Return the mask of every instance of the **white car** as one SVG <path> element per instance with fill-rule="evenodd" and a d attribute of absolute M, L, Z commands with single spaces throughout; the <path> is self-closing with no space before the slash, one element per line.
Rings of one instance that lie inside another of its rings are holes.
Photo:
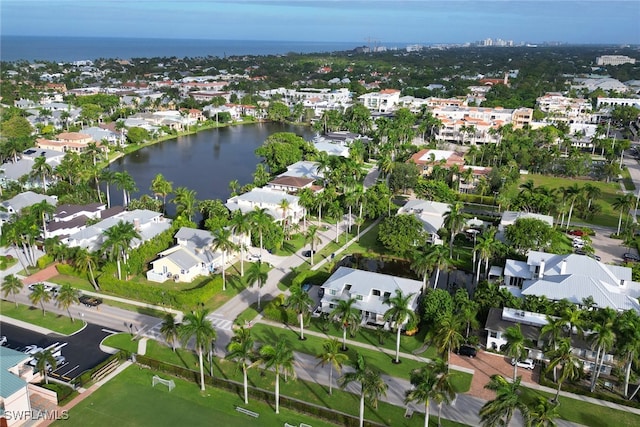
<path fill-rule="evenodd" d="M 34 355 L 37 353 L 42 352 L 44 349 L 36 345 L 27 345 L 23 351 L 25 354 Z"/>
<path fill-rule="evenodd" d="M 535 368 L 535 364 L 533 360 L 533 359 L 528 358 L 526 359 L 521 361 L 514 359 L 512 359 L 511 363 L 512 365 L 516 365 L 519 367 L 528 369 L 532 370 Z"/>
<path fill-rule="evenodd" d="M 3 346 L 7 344 L 7 337 L 5 336 L 0 336 L 0 345 Z"/>

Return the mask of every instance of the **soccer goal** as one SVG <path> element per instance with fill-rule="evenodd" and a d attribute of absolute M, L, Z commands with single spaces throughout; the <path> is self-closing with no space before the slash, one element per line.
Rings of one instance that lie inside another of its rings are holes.
<path fill-rule="evenodd" d="M 172 391 L 175 386 L 175 384 L 173 380 L 167 380 L 163 379 L 156 375 L 154 375 L 152 379 L 152 387 L 155 387 L 156 384 L 162 384 L 166 386 L 167 386 L 169 391 Z"/>

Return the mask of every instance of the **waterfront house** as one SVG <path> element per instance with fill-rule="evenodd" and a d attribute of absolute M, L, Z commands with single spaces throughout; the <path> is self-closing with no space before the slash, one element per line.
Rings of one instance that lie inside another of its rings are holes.
<path fill-rule="evenodd" d="M 417 199 L 408 201 L 405 205 L 400 208 L 397 213 L 399 215 L 414 215 L 423 225 L 424 231 L 429 235 L 428 242 L 434 244 L 441 244 L 444 242 L 439 238 L 438 231 L 444 226 L 444 215 L 450 211 L 450 205 L 445 203 Z"/>
<path fill-rule="evenodd" d="M 283 191 L 270 188 L 255 188 L 248 192 L 228 199 L 225 205 L 229 210 L 234 211 L 239 210 L 244 213 L 252 212 L 257 208 L 264 209 L 278 222 L 285 221 L 290 224 L 298 223 L 304 217 L 304 209 L 299 203 L 299 197 L 287 193 Z M 288 203 L 286 210 L 281 209 L 284 200 Z"/>

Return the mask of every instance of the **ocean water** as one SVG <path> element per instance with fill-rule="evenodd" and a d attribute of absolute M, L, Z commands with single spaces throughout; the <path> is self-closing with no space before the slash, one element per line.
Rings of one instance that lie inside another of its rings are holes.
<path fill-rule="evenodd" d="M 1 35 L 0 40 L 0 61 L 15 61 L 19 60 L 65 62 L 81 60 L 94 60 L 100 58 L 116 58 L 121 59 L 161 57 L 204 57 L 208 56 L 221 57 L 237 55 L 274 55 L 292 53 L 318 53 L 351 50 L 361 45 L 356 42 L 320 42 L 233 40 L 119 38 L 15 36 Z"/>

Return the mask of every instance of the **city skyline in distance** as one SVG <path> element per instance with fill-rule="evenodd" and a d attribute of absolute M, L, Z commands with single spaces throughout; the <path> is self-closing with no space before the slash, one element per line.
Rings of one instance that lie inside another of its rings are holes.
<path fill-rule="evenodd" d="M 478 0 L 474 1 L 452 0 L 448 1 L 410 0 L 401 1 L 381 0 L 358 1 L 344 0 L 305 0 L 165 1 L 137 0 L 133 2 L 121 0 L 3 0 L 0 4 L 1 35 L 36 36 L 119 37 L 180 39 L 253 40 L 341 41 L 368 44 L 392 45 L 396 43 L 449 44 L 472 43 L 487 39 L 512 40 L 514 44 L 553 42 L 572 44 L 640 44 L 640 3 L 635 0 L 603 1 L 562 0 L 558 1 Z"/>

